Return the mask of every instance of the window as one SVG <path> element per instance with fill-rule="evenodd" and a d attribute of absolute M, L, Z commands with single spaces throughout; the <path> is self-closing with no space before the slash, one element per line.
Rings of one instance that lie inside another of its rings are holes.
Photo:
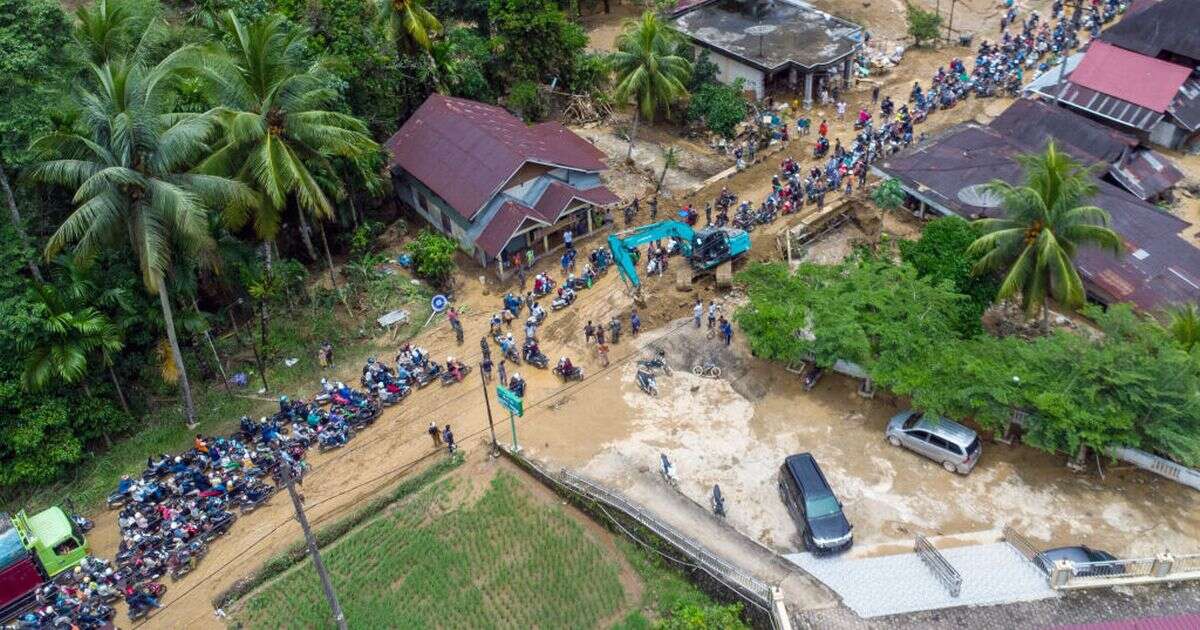
<path fill-rule="evenodd" d="M 911 430 L 913 431 L 908 431 L 908 435 L 913 438 L 922 441 L 929 441 L 930 435 L 927 431 L 921 430 Z"/>
<path fill-rule="evenodd" d="M 903 429 L 908 430 L 912 429 L 922 417 L 924 415 L 921 413 L 914 413 L 906 419 L 902 426 Z"/>
<path fill-rule="evenodd" d="M 950 445 L 947 441 L 940 437 L 935 435 L 930 435 L 928 439 L 931 445 L 944 450 L 949 450 Z"/>
<path fill-rule="evenodd" d="M 442 226 L 444 230 L 447 234 L 453 234 L 452 224 L 446 212 L 444 211 L 439 214 L 441 214 L 441 220 Z"/>
<path fill-rule="evenodd" d="M 960 456 L 963 455 L 963 451 L 959 445 L 951 442 L 947 442 L 947 449 L 952 453 Z"/>
<path fill-rule="evenodd" d="M 836 498 L 830 494 L 822 497 L 816 498 L 806 501 L 806 513 L 809 518 L 819 518 L 835 514 L 840 511 L 840 506 Z"/>

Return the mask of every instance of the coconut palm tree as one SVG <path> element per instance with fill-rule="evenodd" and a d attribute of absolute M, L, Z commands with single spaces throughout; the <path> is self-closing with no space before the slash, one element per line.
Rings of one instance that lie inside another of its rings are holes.
<path fill-rule="evenodd" d="M 302 31 L 285 28 L 285 19 L 275 14 L 246 25 L 231 11 L 222 15 L 222 26 L 226 34 L 227 49 L 201 58 L 195 68 L 206 81 L 210 99 L 220 104 L 215 113 L 225 133 L 219 146 L 201 166 L 203 172 L 231 175 L 259 192 L 260 202 L 254 206 L 237 206 L 225 208 L 225 218 L 234 229 L 250 221 L 264 242 L 265 260 L 270 262 L 268 242 L 275 238 L 289 199 L 296 199 L 302 237 L 313 259 L 317 257 L 310 237 L 306 215 L 320 222 L 334 218 L 335 208 L 327 191 L 332 187 L 337 197 L 342 187 L 330 158 L 337 156 L 355 160 L 379 150 L 362 120 L 330 109 L 339 97 L 328 81 L 323 63 L 304 64 L 305 45 Z M 332 260 L 326 247 L 326 259 L 332 270 Z"/>
<path fill-rule="evenodd" d="M 1195 303 L 1189 303 L 1171 307 L 1167 313 L 1169 318 L 1167 328 L 1173 339 L 1182 347 L 1189 352 L 1200 343 L 1200 307 Z"/>
<path fill-rule="evenodd" d="M 691 63 L 676 53 L 677 34 L 663 23 L 655 13 L 647 11 L 639 19 L 626 21 L 616 41 L 617 50 L 610 55 L 609 62 L 616 75 L 617 81 L 614 96 L 618 102 L 634 101 L 635 106 L 633 127 L 626 159 L 630 159 L 640 116 L 652 120 L 660 110 L 669 114 L 671 105 L 687 95 L 686 85 L 691 73 Z"/>
<path fill-rule="evenodd" d="M 140 24 L 144 25 L 148 17 L 140 13 L 141 8 L 128 0 L 96 0 L 94 4 L 81 6 L 76 9 L 75 37 L 92 63 L 101 64 L 118 57 L 125 57 Z M 151 33 L 148 29 L 143 34 Z"/>
<path fill-rule="evenodd" d="M 211 246 L 206 216 L 209 208 L 252 203 L 252 193 L 243 185 L 227 178 L 188 172 L 209 150 L 204 140 L 212 135 L 215 125 L 211 116 L 174 114 L 168 111 L 166 90 L 181 55 L 188 51 L 180 50 L 153 67 L 120 59 L 89 67 L 95 85 L 80 92 L 81 131 L 51 133 L 36 140 L 32 148 L 48 160 L 32 168 L 31 175 L 39 181 L 73 188 L 75 209 L 49 239 L 44 252 L 49 259 L 70 246 L 77 261 L 88 261 L 112 247 L 128 245 L 139 265 L 145 288 L 158 296 L 172 356 L 177 371 L 188 425 L 195 425 L 195 410 L 170 305 L 169 271 L 174 252 L 194 254 Z"/>
<path fill-rule="evenodd" d="M 976 221 L 984 232 L 967 250 L 967 254 L 981 256 L 973 269 L 976 274 L 1001 272 L 1005 275 L 997 294 L 997 300 L 1006 300 L 1019 294 L 1027 317 L 1034 317 L 1041 310 L 1044 327 L 1049 325 L 1046 301 L 1049 296 L 1068 307 L 1078 307 L 1085 301 L 1085 290 L 1073 261 L 1080 246 L 1093 245 L 1117 255 L 1121 250 L 1121 238 L 1108 227 L 1111 218 L 1105 210 L 1083 203 L 1095 194 L 1096 186 L 1088 169 L 1060 150 L 1051 142 L 1043 153 L 1017 157 L 1024 171 L 1024 182 L 1018 187 L 996 179 L 986 185 L 986 189 L 1001 200 L 1003 218 L 987 218 Z"/>
<path fill-rule="evenodd" d="M 386 27 L 389 37 L 401 52 L 411 53 L 421 51 L 426 53 L 431 49 L 433 37 L 442 31 L 442 26 L 438 19 L 423 6 L 421 0 L 377 0 L 377 5 L 379 17 Z"/>

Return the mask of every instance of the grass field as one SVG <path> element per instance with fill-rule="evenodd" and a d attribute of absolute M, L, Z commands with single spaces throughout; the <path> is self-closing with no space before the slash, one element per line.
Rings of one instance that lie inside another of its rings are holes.
<path fill-rule="evenodd" d="M 346 535 L 323 552 L 351 627 L 462 628 L 591 628 L 611 618 L 623 608 L 626 596 L 619 578 L 620 566 L 564 509 L 535 500 L 513 474 L 500 471 L 476 502 L 456 500 L 465 482 L 452 477 L 438 481 L 379 518 Z M 310 562 L 303 563 L 245 599 L 235 617 L 251 628 L 308 628 L 328 626 L 329 612 Z M 642 626 L 638 619 L 628 627 Z"/>

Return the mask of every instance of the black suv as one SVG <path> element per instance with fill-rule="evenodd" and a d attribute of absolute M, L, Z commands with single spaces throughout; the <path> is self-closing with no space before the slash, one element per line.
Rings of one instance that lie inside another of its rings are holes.
<path fill-rule="evenodd" d="M 798 526 L 802 530 L 805 549 L 815 552 L 829 552 L 847 550 L 852 544 L 852 528 L 842 511 L 842 507 L 812 455 L 807 452 L 787 457 L 779 472 L 779 487 L 781 498 L 790 511 Z"/>

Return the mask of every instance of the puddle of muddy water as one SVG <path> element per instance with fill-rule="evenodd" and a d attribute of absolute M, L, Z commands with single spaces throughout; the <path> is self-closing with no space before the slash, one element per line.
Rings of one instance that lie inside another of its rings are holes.
<path fill-rule="evenodd" d="M 812 392 L 804 392 L 798 378 L 779 367 L 754 359 L 736 343 L 733 352 L 717 349 L 699 332 L 686 328 L 656 343 L 667 349 L 675 367 L 674 375 L 659 377 L 660 397 L 649 398 L 636 387 L 632 361 L 599 377 L 597 383 L 580 392 L 548 422 L 532 423 L 529 428 L 534 455 L 577 469 L 618 487 L 630 472 L 620 466 L 656 471 L 660 452 L 672 458 L 681 479 L 680 490 L 696 502 L 707 506 L 713 484 L 719 484 L 727 500 L 728 519 L 738 530 L 770 547 L 788 551 L 797 549 L 797 531 L 777 495 L 776 472 L 787 454 L 813 452 L 842 501 L 859 545 L 910 547 L 913 535 L 937 536 L 987 532 L 1011 524 L 1041 546 L 1087 543 L 1123 556 L 1143 556 L 1168 548 L 1180 554 L 1200 549 L 1200 519 L 1195 492 L 1136 470 L 1109 471 L 1106 477 L 1068 472 L 1062 459 L 1024 447 L 1009 447 L 986 440 L 980 465 L 967 477 L 945 472 L 937 463 L 888 444 L 881 435 L 888 419 L 901 409 L 883 398 L 868 401 L 857 396 L 855 382 L 835 376 L 824 378 Z M 689 360 L 714 355 L 729 378 L 710 380 L 688 374 Z"/>

